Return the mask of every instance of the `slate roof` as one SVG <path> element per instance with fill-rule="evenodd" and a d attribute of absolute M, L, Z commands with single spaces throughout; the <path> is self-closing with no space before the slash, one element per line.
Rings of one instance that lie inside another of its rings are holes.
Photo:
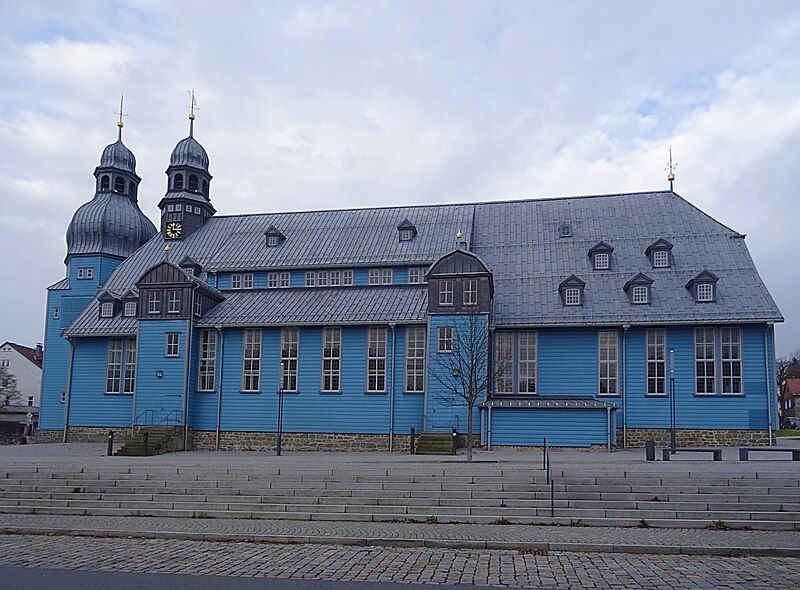
<path fill-rule="evenodd" d="M 494 285 L 493 322 L 496 327 L 694 323 L 783 321 L 779 311 L 755 269 L 742 235 L 718 222 L 671 191 L 477 203 L 244 215 L 211 217 L 204 227 L 182 240 L 172 241 L 168 259 L 175 263 L 189 255 L 207 271 L 260 270 L 430 264 L 455 248 L 455 232 L 462 230 L 465 244 L 493 271 Z M 275 322 L 316 323 L 327 313 L 332 315 L 325 322 L 411 321 L 424 311 L 424 289 L 407 291 L 404 287 L 352 287 L 339 290 L 299 289 L 232 292 L 202 320 L 203 324 L 233 322 L 237 325 L 270 325 Z M 154 264 L 165 259 L 163 235 L 158 234 L 117 267 L 105 287 L 123 294 Z M 715 303 L 697 303 L 684 285 L 704 269 L 719 277 Z M 653 279 L 650 305 L 632 305 L 622 286 L 639 272 Z M 644 251 L 660 237 L 674 244 L 671 268 L 653 269 Z M 586 282 L 581 306 L 564 306 L 558 291 L 559 284 L 572 274 Z M 594 271 L 587 251 L 601 240 L 613 247 L 610 270 Z M 79 315 L 67 331 L 73 334 L 95 329 L 101 320 L 92 305 Z M 418 234 L 408 242 L 398 241 L 397 225 L 407 218 L 417 227 Z M 266 247 L 264 233 L 271 225 L 279 228 L 287 238 L 279 247 Z M 572 238 L 559 238 L 559 228 L 566 223 L 572 227 Z M 121 322 L 112 328 L 127 329 Z"/>
<path fill-rule="evenodd" d="M 10 346 L 32 363 L 41 369 L 42 367 L 42 357 L 37 355 L 37 351 L 33 348 L 8 341 L 4 342 L 6 343 L 0 344 L 0 348 L 7 345 Z"/>

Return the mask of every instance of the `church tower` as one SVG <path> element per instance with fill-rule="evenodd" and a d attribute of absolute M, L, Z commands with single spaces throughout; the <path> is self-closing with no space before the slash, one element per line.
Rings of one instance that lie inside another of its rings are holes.
<path fill-rule="evenodd" d="M 166 239 L 177 240 L 187 237 L 203 226 L 207 219 L 214 214 L 215 210 L 210 201 L 210 182 L 212 177 L 209 171 L 209 158 L 204 148 L 193 136 L 195 116 L 194 112 L 195 100 L 192 93 L 191 97 L 192 103 L 189 117 L 190 123 L 189 136 L 177 143 L 170 157 L 170 165 L 166 171 L 168 178 L 168 185 L 166 194 L 159 204 L 161 215 L 161 230 Z"/>

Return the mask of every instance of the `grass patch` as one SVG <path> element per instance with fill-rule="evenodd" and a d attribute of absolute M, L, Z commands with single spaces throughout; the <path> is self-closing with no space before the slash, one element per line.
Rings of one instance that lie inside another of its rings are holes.
<path fill-rule="evenodd" d="M 774 433 L 776 437 L 781 437 L 800 436 L 800 430 L 790 429 L 779 429 Z"/>
<path fill-rule="evenodd" d="M 496 525 L 507 525 L 511 524 L 509 520 L 503 517 L 501 517 L 492 522 L 491 524 Z"/>
<path fill-rule="evenodd" d="M 727 531 L 732 530 L 730 526 L 723 521 L 719 520 L 713 522 L 705 527 L 708 530 L 723 531 Z"/>
<path fill-rule="evenodd" d="M 438 524 L 438 518 L 434 515 L 430 515 L 432 516 L 428 516 L 425 520 L 425 523 L 430 524 Z"/>
<path fill-rule="evenodd" d="M 639 523 L 636 525 L 638 529 L 639 528 L 652 528 L 650 524 L 644 519 L 641 519 Z"/>

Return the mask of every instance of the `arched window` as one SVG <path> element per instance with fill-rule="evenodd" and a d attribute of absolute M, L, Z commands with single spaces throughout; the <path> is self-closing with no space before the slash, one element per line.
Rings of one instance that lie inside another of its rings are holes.
<path fill-rule="evenodd" d="M 195 175 L 190 175 L 188 178 L 188 187 L 189 191 L 194 192 L 196 192 L 198 188 L 198 177 Z"/>
<path fill-rule="evenodd" d="M 129 185 L 129 194 L 134 195 L 135 193 L 135 184 L 132 182 L 130 182 Z"/>
<path fill-rule="evenodd" d="M 115 180 L 114 184 L 114 188 L 115 192 L 125 192 L 125 182 L 124 178 L 120 177 L 116 177 Z"/>
<path fill-rule="evenodd" d="M 177 173 L 174 177 L 173 184 L 173 188 L 175 189 L 182 190 L 184 185 L 183 179 L 183 175 L 181 173 Z"/>
<path fill-rule="evenodd" d="M 203 183 L 203 191 L 202 191 L 204 195 L 208 196 L 208 181 L 204 180 Z"/>
<path fill-rule="evenodd" d="M 108 191 L 110 187 L 110 179 L 108 175 L 104 175 L 101 177 L 100 186 L 100 190 L 103 191 Z"/>

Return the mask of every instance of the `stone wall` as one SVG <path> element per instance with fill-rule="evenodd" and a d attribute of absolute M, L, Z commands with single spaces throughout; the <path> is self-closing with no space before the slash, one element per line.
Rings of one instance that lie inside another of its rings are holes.
<path fill-rule="evenodd" d="M 745 446 L 765 446 L 769 444 L 768 430 L 697 429 L 677 429 L 676 434 L 677 446 L 692 447 Z M 670 429 L 654 429 L 628 428 L 627 433 L 627 441 L 628 447 L 644 447 L 646 441 L 651 440 L 655 441 L 657 446 L 667 446 L 670 442 Z M 617 433 L 618 446 L 622 447 L 623 439 L 623 430 L 618 428 Z"/>
<path fill-rule="evenodd" d="M 282 449 L 288 451 L 387 451 L 389 447 L 389 435 L 317 433 L 282 433 Z M 220 451 L 245 451 L 249 450 L 272 451 L 276 449 L 276 432 L 247 432 L 221 431 L 220 436 Z M 193 435 L 193 449 L 205 451 L 214 450 L 216 434 L 214 431 L 204 431 L 194 430 Z M 394 451 L 409 453 L 410 435 L 394 435 Z"/>
<path fill-rule="evenodd" d="M 107 442 L 107 438 L 109 431 L 113 431 L 115 443 L 119 442 L 124 443 L 130 435 L 130 429 L 121 427 L 116 428 L 112 427 L 69 427 L 67 435 L 67 442 L 71 443 L 78 442 Z M 63 430 L 46 430 L 40 429 L 36 431 L 35 442 L 39 444 L 60 443 L 63 441 Z"/>

